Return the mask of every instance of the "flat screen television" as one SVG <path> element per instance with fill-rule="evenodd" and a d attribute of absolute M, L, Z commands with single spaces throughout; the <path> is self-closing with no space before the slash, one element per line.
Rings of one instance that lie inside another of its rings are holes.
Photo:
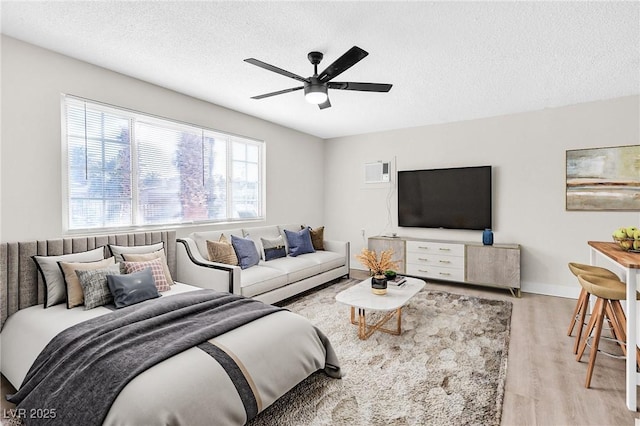
<path fill-rule="evenodd" d="M 397 183 L 398 187 L 398 226 L 403 227 L 441 228 L 456 229 L 481 230 L 492 227 L 492 166 L 487 166 L 402 171 L 398 171 Z"/>

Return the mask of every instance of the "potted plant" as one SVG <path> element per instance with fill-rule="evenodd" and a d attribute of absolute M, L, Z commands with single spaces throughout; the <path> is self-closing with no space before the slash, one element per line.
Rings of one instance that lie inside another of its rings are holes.
<path fill-rule="evenodd" d="M 391 260 L 393 253 L 393 249 L 383 250 L 378 258 L 377 252 L 363 248 L 361 253 L 355 256 L 363 265 L 369 269 L 372 276 L 371 281 L 372 289 L 372 293 L 382 295 L 387 293 L 387 276 L 385 275 L 385 271 L 392 270 L 397 267 L 397 263 Z"/>

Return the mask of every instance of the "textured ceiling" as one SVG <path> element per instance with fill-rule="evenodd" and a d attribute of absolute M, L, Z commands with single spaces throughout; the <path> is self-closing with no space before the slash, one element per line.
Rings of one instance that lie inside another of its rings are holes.
<path fill-rule="evenodd" d="M 555 107 L 640 93 L 640 4 L 636 2 L 287 2 L 143 2 L 139 1 L 37 2 L 2 1 L 2 32 L 6 35 L 195 97 L 324 138 L 448 122 Z M 305 102 L 302 90 L 261 100 L 249 99 L 253 95 L 299 86 L 299 82 L 243 62 L 245 58 L 253 57 L 306 77 L 314 71 L 306 56 L 313 49 L 326 54 L 318 69 L 323 69 L 355 44 L 370 54 L 335 80 L 393 83 L 390 93 L 370 93 L 330 90 L 331 108 L 323 110 Z"/>

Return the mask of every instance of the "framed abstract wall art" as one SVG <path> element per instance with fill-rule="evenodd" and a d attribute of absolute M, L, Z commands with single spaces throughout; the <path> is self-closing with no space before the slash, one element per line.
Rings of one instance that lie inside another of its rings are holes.
<path fill-rule="evenodd" d="M 640 145 L 621 146 L 570 150 L 566 150 L 566 210 L 611 211 L 640 211 Z"/>

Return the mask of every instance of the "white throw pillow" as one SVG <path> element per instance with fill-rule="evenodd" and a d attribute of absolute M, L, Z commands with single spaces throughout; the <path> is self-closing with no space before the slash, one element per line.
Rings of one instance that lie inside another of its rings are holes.
<path fill-rule="evenodd" d="M 130 246 L 122 246 L 110 244 L 108 246 L 117 263 L 123 262 L 124 260 L 122 256 L 124 254 L 146 254 L 155 252 L 160 250 L 164 250 L 164 242 L 161 242 L 153 244 L 148 245 Z"/>
<path fill-rule="evenodd" d="M 89 251 L 64 255 L 50 256 L 44 256 L 36 255 L 32 257 L 36 264 L 45 284 L 45 302 L 44 307 L 47 308 L 66 301 L 66 288 L 64 278 L 58 262 L 94 262 L 104 259 L 104 248 L 100 247 Z"/>

